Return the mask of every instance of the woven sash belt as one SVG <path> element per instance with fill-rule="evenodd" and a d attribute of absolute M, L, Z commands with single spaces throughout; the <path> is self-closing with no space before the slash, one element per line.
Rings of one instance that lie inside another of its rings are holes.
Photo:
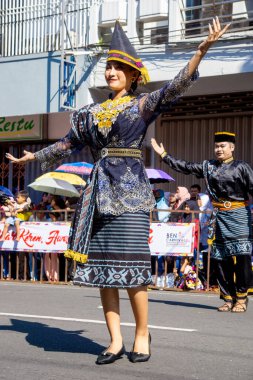
<path fill-rule="evenodd" d="M 247 206 L 248 205 L 248 201 L 231 201 L 225 200 L 221 202 L 218 202 L 212 201 L 212 204 L 214 208 L 218 208 L 218 210 L 223 211 L 227 211 L 231 210 L 236 209 Z"/>
<path fill-rule="evenodd" d="M 99 152 L 101 158 L 110 157 L 126 157 L 137 158 L 141 159 L 142 157 L 142 152 L 140 149 L 130 148 L 104 148 Z"/>

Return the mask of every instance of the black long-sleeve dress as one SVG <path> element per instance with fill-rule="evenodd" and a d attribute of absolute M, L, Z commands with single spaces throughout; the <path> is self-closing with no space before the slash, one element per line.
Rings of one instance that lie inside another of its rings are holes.
<path fill-rule="evenodd" d="M 72 127 L 68 135 L 58 142 L 36 153 L 34 157 L 42 163 L 42 168 L 45 169 L 60 160 L 67 157 L 76 149 L 82 149 L 85 145 L 89 146 L 94 157 L 95 163 L 89 188 L 78 204 L 70 237 L 70 255 L 79 262 L 74 281 L 75 283 L 99 287 L 135 287 L 151 283 L 150 258 L 150 252 L 148 244 L 149 224 L 149 211 L 154 207 L 155 202 L 143 163 L 142 158 L 101 156 L 101 151 L 105 148 L 120 148 L 141 149 L 148 126 L 185 91 L 189 88 L 198 75 L 189 76 L 188 65 L 170 82 L 166 83 L 164 87 L 154 92 L 137 96 L 128 93 L 118 100 L 108 100 L 101 104 L 91 104 L 74 113 L 71 120 Z M 84 264 L 82 259 L 88 252 L 88 261 Z"/>

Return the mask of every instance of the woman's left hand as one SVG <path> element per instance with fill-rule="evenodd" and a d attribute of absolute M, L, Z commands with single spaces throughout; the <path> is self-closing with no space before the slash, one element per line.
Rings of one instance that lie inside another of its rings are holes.
<path fill-rule="evenodd" d="M 206 40 L 204 41 L 198 46 L 198 50 L 200 50 L 202 54 L 205 54 L 212 44 L 216 42 L 227 30 L 231 24 L 232 23 L 227 24 L 222 30 L 219 19 L 217 16 L 214 18 L 213 19 L 213 25 L 209 24 L 209 34 Z"/>

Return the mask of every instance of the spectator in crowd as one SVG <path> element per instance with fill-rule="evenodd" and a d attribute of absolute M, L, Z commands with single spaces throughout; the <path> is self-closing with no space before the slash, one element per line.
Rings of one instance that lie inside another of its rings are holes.
<path fill-rule="evenodd" d="M 153 192 L 156 202 L 155 208 L 159 210 L 167 210 L 165 211 L 158 211 L 156 214 L 156 215 L 155 219 L 161 222 L 167 222 L 169 218 L 168 205 L 168 204 L 165 199 L 164 195 L 164 191 L 160 189 L 155 189 L 157 190 L 153 190 Z"/>
<path fill-rule="evenodd" d="M 192 186 L 191 184 L 190 191 L 190 200 L 193 200 L 197 202 L 199 207 L 201 206 L 201 196 L 200 198 L 201 186 L 198 184 L 193 184 Z"/>
<path fill-rule="evenodd" d="M 208 228 L 209 222 L 213 208 L 209 195 L 207 194 L 200 193 L 201 204 L 199 208 L 202 213 L 199 213 L 200 231 L 200 249 L 203 250 L 207 249 L 208 245 L 207 238 L 208 240 Z"/>
<path fill-rule="evenodd" d="M 199 211 L 198 203 L 194 200 L 188 200 L 184 202 L 182 206 L 183 212 L 181 217 L 180 220 L 181 223 L 193 223 L 195 224 L 195 228 L 194 249 L 194 264 L 196 263 L 198 244 L 199 246 L 199 216 L 198 212 L 194 213 L 194 211 Z"/>
<path fill-rule="evenodd" d="M 190 199 L 190 194 L 187 188 L 179 186 L 180 187 L 177 187 L 176 191 L 177 203 L 176 201 L 175 209 L 179 209 L 179 208 L 183 202 L 189 199 Z"/>
<path fill-rule="evenodd" d="M 153 212 L 153 216 L 154 220 L 157 220 L 164 223 L 168 221 L 170 213 L 168 211 L 168 205 L 165 199 L 164 195 L 164 191 L 160 189 L 155 189 L 157 190 L 153 190 L 153 192 L 156 202 L 155 210 L 157 209 L 160 210 L 167 210 L 165 211 L 156 211 Z M 158 261 L 158 285 L 159 285 L 161 281 L 160 282 L 161 277 L 164 273 L 164 257 L 163 255 L 160 255 L 156 256 L 152 256 L 151 259 L 152 271 L 152 275 L 154 275 L 155 271 L 155 266 L 156 258 Z"/>
<path fill-rule="evenodd" d="M 19 191 L 17 194 L 16 198 L 16 202 L 9 202 L 7 208 L 8 206 L 8 216 L 10 212 L 10 216 L 6 218 L 2 235 L 0 239 L 0 241 L 4 241 L 8 231 L 9 226 L 11 225 L 15 225 L 16 229 L 16 241 L 20 241 L 20 222 L 29 220 L 30 216 L 31 216 L 30 209 L 31 201 L 27 192 L 25 191 Z"/>
<path fill-rule="evenodd" d="M 64 210 L 65 210 L 65 203 L 61 196 L 53 195 L 51 201 L 51 206 L 49 216 L 50 214 L 51 221 L 55 222 L 58 221 L 63 221 L 64 219 L 64 212 L 62 213 L 57 211 Z"/>
<path fill-rule="evenodd" d="M 77 204 L 78 198 L 74 197 L 67 197 L 65 200 L 65 208 L 68 212 L 67 217 L 68 220 L 72 220 L 73 216 L 74 216 L 74 212 L 77 206 Z"/>
<path fill-rule="evenodd" d="M 180 271 L 180 275 L 181 276 L 176 279 L 176 286 L 181 289 L 190 290 L 199 289 L 203 289 L 203 286 L 200 280 L 201 279 L 197 279 L 195 268 L 192 257 L 183 257 L 181 266 Z"/>
<path fill-rule="evenodd" d="M 29 260 L 30 278 L 32 281 L 36 281 L 40 278 L 41 258 L 43 254 L 44 253 L 37 252 L 33 253 L 29 253 Z M 29 220 L 32 221 L 45 222 L 49 222 L 51 219 L 48 218 L 45 211 L 46 207 L 46 203 L 44 202 L 40 202 L 37 206 L 33 215 Z M 42 199 L 47 199 L 47 193 L 43 193 Z M 43 269 L 43 274 L 44 272 L 44 267 Z"/>
<path fill-rule="evenodd" d="M 180 214 L 181 213 L 175 212 L 174 213 L 171 211 L 179 209 L 178 208 L 178 202 L 177 193 L 170 193 L 169 200 L 169 207 L 170 213 L 169 218 L 169 222 L 176 223 L 178 221 Z"/>
<path fill-rule="evenodd" d="M 48 280 L 49 281 L 54 282 L 58 282 L 59 280 L 59 267 L 58 260 L 59 258 L 58 253 L 51 253 L 47 252 L 44 256 L 44 267 L 46 276 Z M 65 205 L 64 201 L 60 196 L 56 196 L 54 195 L 51 199 L 51 209 L 49 213 L 52 222 L 55 222 L 64 220 L 64 213 L 57 212 L 60 210 L 64 210 L 65 209 Z"/>

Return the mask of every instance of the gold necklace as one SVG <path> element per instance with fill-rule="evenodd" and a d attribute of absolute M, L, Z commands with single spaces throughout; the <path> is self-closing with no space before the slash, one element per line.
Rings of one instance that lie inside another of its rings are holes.
<path fill-rule="evenodd" d="M 96 105 L 89 110 L 93 115 L 94 119 L 93 120 L 94 124 L 98 125 L 98 130 L 106 137 L 110 131 L 113 123 L 115 122 L 120 112 L 124 111 L 128 107 L 129 107 L 134 96 L 125 96 L 118 99 L 114 100 L 109 99 L 102 103 Z"/>

